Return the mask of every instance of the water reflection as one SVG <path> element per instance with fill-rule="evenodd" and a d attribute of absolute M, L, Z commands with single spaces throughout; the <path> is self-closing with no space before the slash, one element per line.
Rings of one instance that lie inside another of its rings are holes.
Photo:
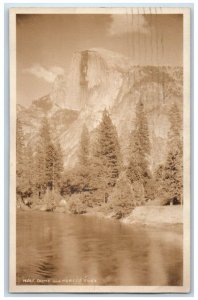
<path fill-rule="evenodd" d="M 39 212 L 19 212 L 17 215 L 17 284 L 55 284 L 122 285 L 182 285 L 182 234 L 181 230 L 174 228 L 167 229 L 161 228 L 149 228 L 142 226 L 121 224 L 116 221 L 102 220 L 86 216 L 77 216 L 62 214 L 58 214 Z M 25 282 L 27 279 L 32 279 L 28 282 Z"/>

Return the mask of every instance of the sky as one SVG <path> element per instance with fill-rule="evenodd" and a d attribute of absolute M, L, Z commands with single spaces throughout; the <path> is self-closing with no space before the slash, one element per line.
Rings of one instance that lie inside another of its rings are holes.
<path fill-rule="evenodd" d="M 105 48 L 122 54 L 130 58 L 134 65 L 182 65 L 183 47 L 183 22 L 182 15 L 160 14 L 144 14 L 134 15 L 124 14 L 120 15 L 102 14 L 58 14 L 19 14 L 17 17 L 17 43 L 16 47 L 17 51 L 16 55 L 17 63 L 17 102 L 23 105 L 27 106 L 34 100 L 49 93 L 53 82 L 58 74 L 67 74 L 73 54 L 74 52 L 94 48 Z"/>

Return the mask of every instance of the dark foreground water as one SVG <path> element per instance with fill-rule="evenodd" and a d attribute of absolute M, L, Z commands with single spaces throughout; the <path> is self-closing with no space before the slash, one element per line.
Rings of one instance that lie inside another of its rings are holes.
<path fill-rule="evenodd" d="M 17 284 L 34 284 L 89 285 L 153 285 L 157 286 L 164 285 L 182 285 L 182 233 L 181 228 L 176 227 L 154 228 L 136 225 L 130 225 L 122 224 L 117 221 L 107 220 L 102 220 L 94 217 L 30 211 L 30 212 L 17 212 Z"/>

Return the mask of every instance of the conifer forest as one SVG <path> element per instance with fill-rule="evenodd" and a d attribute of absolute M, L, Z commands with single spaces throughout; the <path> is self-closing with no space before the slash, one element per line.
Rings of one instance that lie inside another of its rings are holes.
<path fill-rule="evenodd" d="M 183 205 L 182 188 L 182 138 L 181 134 L 182 122 L 181 114 L 176 104 L 172 105 L 169 112 L 171 126 L 168 135 L 166 158 L 164 163 L 157 166 L 155 170 L 151 170 L 150 163 L 150 153 L 151 149 L 148 122 L 143 103 L 139 101 L 136 106 L 134 129 L 131 131 L 126 154 L 127 157 L 123 157 L 120 142 L 116 128 L 107 109 L 103 110 L 101 121 L 93 132 L 89 132 L 85 123 L 80 129 L 81 135 L 78 147 L 78 159 L 74 167 L 69 169 L 64 167 L 63 150 L 56 135 L 51 128 L 49 118 L 44 117 L 39 130 L 38 138 L 34 154 L 26 139 L 21 121 L 17 118 L 16 146 L 17 164 L 16 168 L 17 180 L 17 204 L 33 208 L 39 205 L 44 205 L 46 211 L 54 211 L 62 199 L 67 204 L 69 212 L 76 214 L 82 214 L 98 208 L 102 211 L 111 213 L 114 218 L 122 218 L 130 214 L 135 207 L 156 203 L 163 205 L 176 204 Z"/>

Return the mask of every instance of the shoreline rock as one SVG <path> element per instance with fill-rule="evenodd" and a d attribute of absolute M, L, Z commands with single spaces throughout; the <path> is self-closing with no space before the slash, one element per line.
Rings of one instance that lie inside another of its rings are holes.
<path fill-rule="evenodd" d="M 130 215 L 126 217 L 121 219 L 117 219 L 115 218 L 113 213 L 105 213 L 98 211 L 90 211 L 84 214 L 86 216 L 91 216 L 99 218 L 115 220 L 125 224 L 133 224 L 152 225 L 150 226 L 157 225 L 183 225 L 183 206 L 179 205 L 171 206 L 172 205 L 168 206 L 141 206 L 137 207 L 132 211 Z"/>
<path fill-rule="evenodd" d="M 130 215 L 122 220 L 123 223 L 130 224 L 139 223 L 148 225 L 151 224 L 151 225 L 156 224 L 183 224 L 183 206 L 179 205 L 170 205 L 168 206 L 142 206 L 136 207 Z"/>

